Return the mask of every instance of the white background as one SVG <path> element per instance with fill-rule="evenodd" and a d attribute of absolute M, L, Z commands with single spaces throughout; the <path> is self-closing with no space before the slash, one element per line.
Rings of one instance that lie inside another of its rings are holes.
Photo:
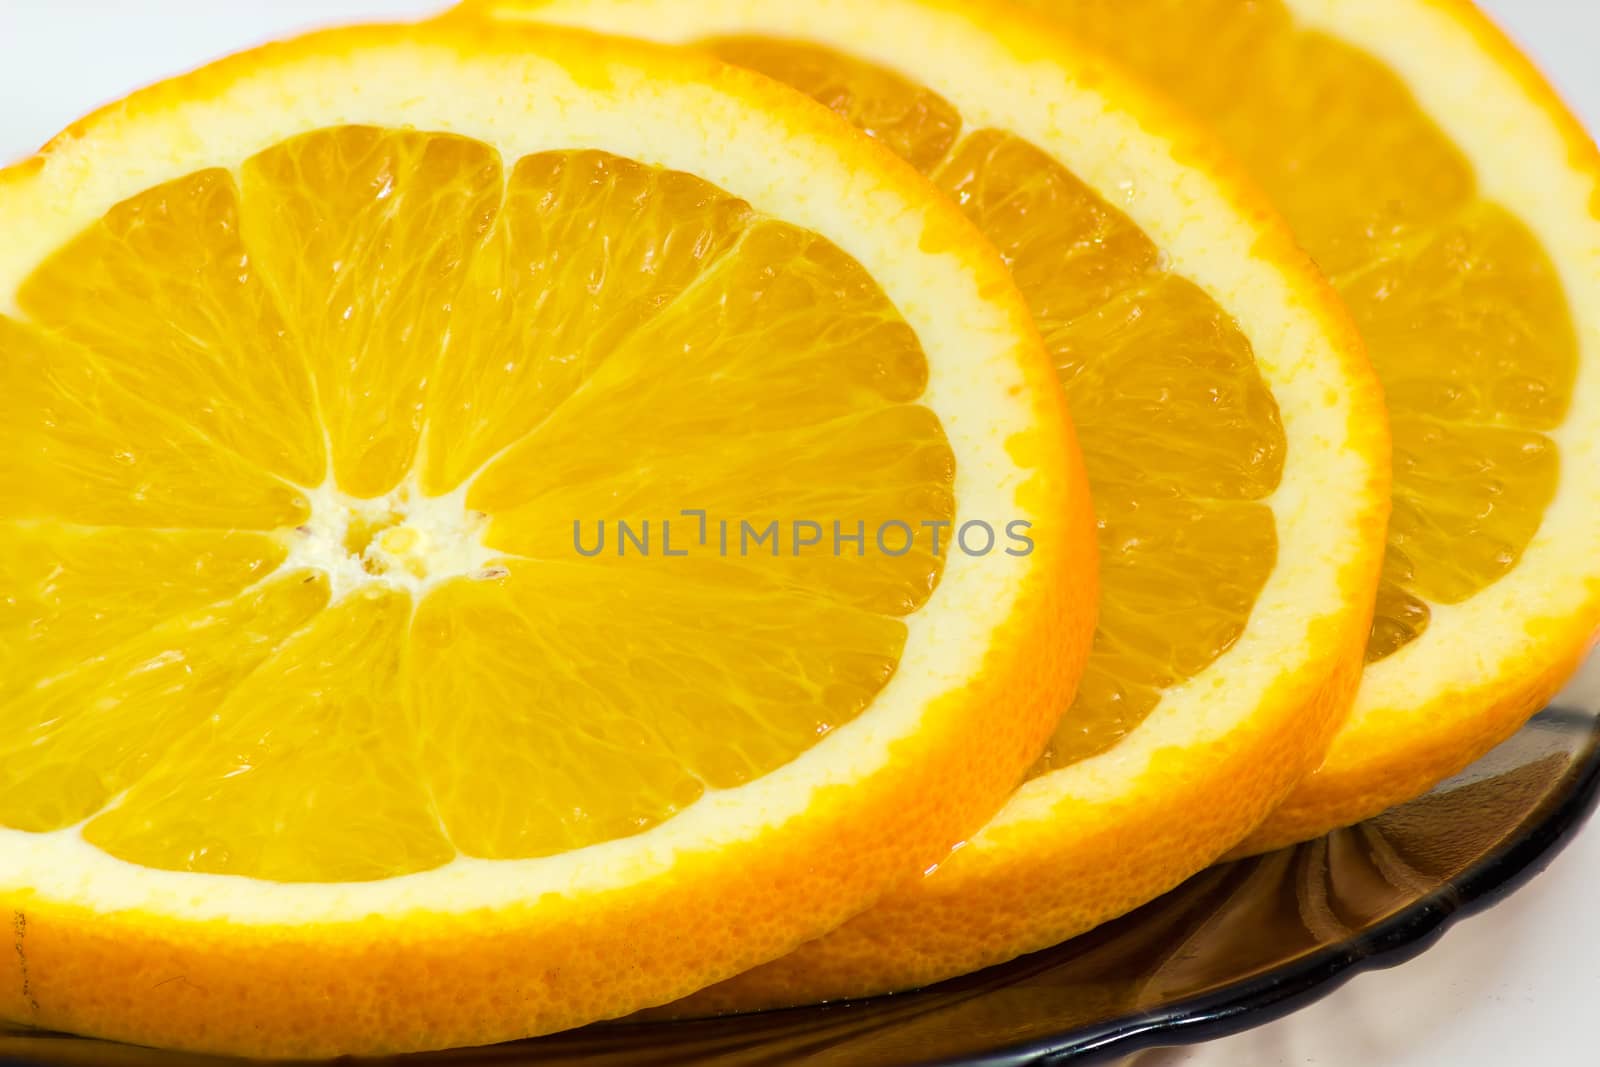
<path fill-rule="evenodd" d="M 1423 957 L 1392 970 L 1362 976 L 1307 1010 L 1234 1038 L 1190 1049 L 1159 1051 L 1134 1058 L 1138 1067 L 1377 1067 L 1565 1067 L 1600 1063 L 1600 1040 L 1593 1036 L 1600 993 L 1600 833 L 1600 826 L 1579 837 L 1544 875 L 1493 911 L 1460 924 Z M 25 155 L 84 112 L 143 84 L 272 36 L 334 20 L 423 16 L 441 5 L 430 0 L 0 0 L 0 163 Z M 1600 72 L 1594 67 L 1600 39 L 1600 0 L 1483 0 L 1484 6 L 1526 46 L 1593 129 L 1600 129 Z"/>

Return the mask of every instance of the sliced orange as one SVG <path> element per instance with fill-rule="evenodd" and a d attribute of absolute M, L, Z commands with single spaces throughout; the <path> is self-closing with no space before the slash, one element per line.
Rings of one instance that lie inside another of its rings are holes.
<path fill-rule="evenodd" d="M 1092 627 L 1095 562 L 1087 488 L 1053 370 L 1003 265 L 963 217 L 909 168 L 798 93 L 701 57 L 575 33 L 453 27 L 340 30 L 258 50 L 142 92 L 82 122 L 0 179 L 0 414 L 9 442 L 0 459 L 0 894 L 13 942 L 0 963 L 0 1015 L 25 1023 L 158 1045 L 277 1057 L 392 1052 L 491 1042 L 623 1014 L 691 992 L 822 934 L 937 858 L 994 812 L 1042 747 L 1081 669 Z M 944 551 L 921 524 L 949 524 Z"/>
<path fill-rule="evenodd" d="M 1045 756 L 1001 814 L 933 871 L 841 929 L 787 957 L 693 998 L 681 1010 L 728 1010 L 875 993 L 938 980 L 1059 941 L 1153 897 L 1212 862 L 1252 830 L 1315 763 L 1349 704 L 1370 619 L 1388 491 L 1388 437 L 1378 389 L 1341 307 L 1267 207 L 1202 135 L 1037 21 L 1000 8 L 900 0 L 710 0 L 493 0 L 476 8 L 503 18 L 538 18 L 691 43 L 800 87 L 876 136 L 932 177 L 1001 250 L 1041 326 L 1081 433 L 1100 523 L 1103 612 L 1084 682 Z"/>
<path fill-rule="evenodd" d="M 1460 770 L 1515 730 L 1566 682 L 1600 627 L 1600 152 L 1524 57 L 1467 0 L 1029 0 L 1031 5 L 1149 78 L 1213 126 L 1267 190 L 1347 302 L 1367 342 L 1391 409 L 1395 444 L 1394 510 L 1367 667 L 1357 704 L 1324 763 L 1249 842 L 1252 850 L 1275 847 L 1364 819 Z"/>

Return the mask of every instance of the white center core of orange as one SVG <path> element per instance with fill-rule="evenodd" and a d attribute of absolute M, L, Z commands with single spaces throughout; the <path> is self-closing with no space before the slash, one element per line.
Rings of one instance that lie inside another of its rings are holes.
<path fill-rule="evenodd" d="M 476 578 L 492 576 L 496 555 L 481 542 L 488 525 L 488 517 L 465 507 L 464 491 L 430 498 L 405 485 L 375 500 L 354 498 L 327 484 L 307 493 L 312 513 L 306 524 L 281 532 L 290 550 L 283 568 L 319 570 L 328 576 L 335 600 L 367 587 L 404 589 L 418 596 L 441 582 L 463 577 Z"/>

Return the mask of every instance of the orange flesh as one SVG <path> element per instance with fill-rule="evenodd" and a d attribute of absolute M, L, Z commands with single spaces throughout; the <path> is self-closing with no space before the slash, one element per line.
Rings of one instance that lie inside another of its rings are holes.
<path fill-rule="evenodd" d="M 1214 127 L 1261 182 L 1343 296 L 1362 331 L 1391 408 L 1395 449 L 1394 504 L 1384 576 L 1367 657 L 1370 663 L 1388 656 L 1427 630 L 1433 604 L 1459 603 L 1490 585 L 1515 566 L 1539 527 L 1559 480 L 1559 455 L 1549 433 L 1564 421 L 1577 373 L 1577 341 L 1563 290 L 1549 258 L 1523 222 L 1479 193 L 1471 164 L 1425 113 L 1400 78 L 1373 57 L 1330 36 L 1298 27 L 1282 0 L 1027 0 L 1067 28 L 1159 85 Z M 1194 60 L 1197 41 L 1204 41 L 1205 62 Z"/>
<path fill-rule="evenodd" d="M 731 37 L 705 42 L 718 56 L 793 85 L 845 116 L 932 176 L 1003 253 L 1056 361 L 1082 443 L 1099 521 L 1102 601 L 1099 630 L 1079 693 L 1033 774 L 1064 766 L 1110 747 L 1152 711 L 1166 689 L 1201 672 L 1237 640 L 1277 556 L 1276 528 L 1265 500 L 1280 482 L 1286 446 L 1275 403 L 1260 376 L 1248 340 L 1208 294 L 1165 268 L 1159 250 L 1135 225 L 1037 147 L 1000 130 L 964 130 L 952 104 L 893 73 L 818 46 L 761 38 Z"/>
<path fill-rule="evenodd" d="M 593 151 L 549 152 L 504 165 L 490 147 L 456 136 L 345 126 L 305 134 L 227 170 L 204 170 L 136 195 L 41 264 L 18 293 L 19 317 L 0 317 L 0 419 L 11 431 L 0 480 L 0 825 L 41 832 L 78 827 L 91 844 L 140 865 L 298 881 L 373 879 L 436 867 L 459 855 L 499 859 L 544 855 L 632 834 L 666 819 L 709 789 L 731 788 L 784 764 L 870 704 L 895 672 L 910 616 L 932 595 L 943 562 L 930 551 L 834 555 L 831 536 L 796 553 L 740 555 L 740 527 L 809 520 L 825 528 L 952 519 L 954 460 L 937 416 L 918 403 L 928 372 L 917 338 L 861 267 L 821 237 L 769 219 L 701 180 Z M 481 552 L 448 556 L 435 541 L 481 536 Z M 619 556 L 619 520 L 654 543 Z M 732 552 L 717 551 L 719 518 L 734 523 Z M 709 513 L 703 548 L 685 508 Z M 606 550 L 580 553 L 604 522 Z M 300 563 L 315 540 L 329 567 Z M 445 527 L 417 520 L 429 507 L 451 519 Z"/>

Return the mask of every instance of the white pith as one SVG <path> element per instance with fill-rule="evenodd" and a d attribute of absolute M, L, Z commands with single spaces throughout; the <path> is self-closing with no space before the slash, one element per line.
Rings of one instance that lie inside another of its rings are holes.
<path fill-rule="evenodd" d="M 305 493 L 312 510 L 307 522 L 292 531 L 279 531 L 288 551 L 278 571 L 310 570 L 327 575 L 333 602 L 363 588 L 384 588 L 407 591 L 417 600 L 439 584 L 457 578 L 481 578 L 494 576 L 493 561 L 503 556 L 482 543 L 489 518 L 466 507 L 467 484 L 444 496 L 426 496 L 410 481 L 380 498 L 363 499 L 341 492 L 331 480 Z M 352 525 L 363 522 L 379 528 L 363 551 L 356 553 L 346 544 Z"/>

